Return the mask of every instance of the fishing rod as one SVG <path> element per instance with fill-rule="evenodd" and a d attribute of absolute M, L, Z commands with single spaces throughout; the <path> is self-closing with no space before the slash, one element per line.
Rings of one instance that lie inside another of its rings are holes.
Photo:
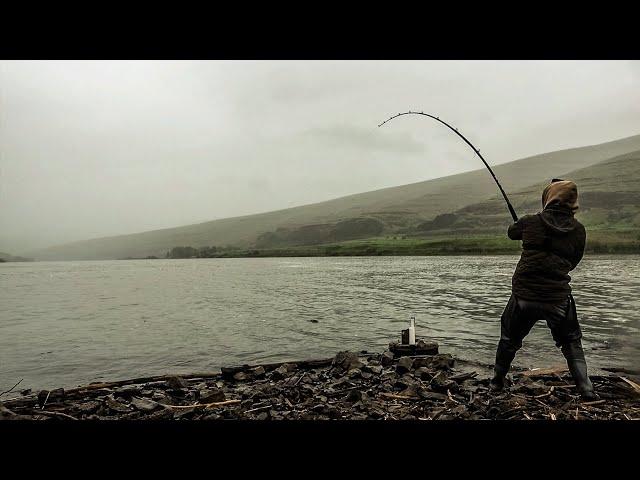
<path fill-rule="evenodd" d="M 457 130 L 459 129 L 453 127 L 438 117 L 422 112 L 409 111 L 400 113 L 389 118 L 377 126 L 380 127 L 386 123 L 400 116 L 414 114 L 429 117 L 443 124 L 455 133 L 469 145 L 482 161 L 487 168 L 496 183 L 506 202 L 510 213 L 515 223 L 519 220 L 505 192 L 491 168 L 482 156 L 479 149 L 478 149 L 463 135 Z"/>

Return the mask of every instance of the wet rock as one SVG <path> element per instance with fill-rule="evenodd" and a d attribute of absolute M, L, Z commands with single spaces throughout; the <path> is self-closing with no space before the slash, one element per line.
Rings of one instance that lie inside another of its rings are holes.
<path fill-rule="evenodd" d="M 282 365 L 286 370 L 288 373 L 296 371 L 298 367 L 296 363 L 286 363 Z"/>
<path fill-rule="evenodd" d="M 133 397 L 131 401 L 131 405 L 138 410 L 145 412 L 149 412 L 161 407 L 158 403 L 151 400 L 145 399 L 143 398 Z"/>
<path fill-rule="evenodd" d="M 32 393 L 32 389 L 28 388 L 30 389 L 25 389 L 20 391 L 20 394 L 24 396 L 29 395 Z"/>
<path fill-rule="evenodd" d="M 453 358 L 450 354 L 436 354 L 438 355 L 433 355 L 415 358 L 414 361 L 414 368 L 419 368 L 424 367 L 432 369 L 449 369 L 454 367 L 455 362 Z"/>
<path fill-rule="evenodd" d="M 359 390 L 351 390 L 347 395 L 345 399 L 346 401 L 351 402 L 356 402 L 361 400 L 363 396 L 363 393 Z"/>
<path fill-rule="evenodd" d="M 374 375 L 379 375 L 381 374 L 383 370 L 382 366 L 370 363 L 361 369 L 365 372 L 368 372 Z"/>
<path fill-rule="evenodd" d="M 417 391 L 419 396 L 424 399 L 428 400 L 443 401 L 447 399 L 447 395 L 442 393 L 434 392 L 425 388 L 419 388 Z"/>
<path fill-rule="evenodd" d="M 387 350 L 382 354 L 381 361 L 381 365 L 385 367 L 392 365 L 392 364 L 394 360 L 394 355 L 392 352 Z"/>
<path fill-rule="evenodd" d="M 403 390 L 398 394 L 400 395 L 413 398 L 419 398 L 418 390 L 418 386 L 414 384 L 415 385 L 409 385 Z"/>
<path fill-rule="evenodd" d="M 177 376 L 172 376 L 167 379 L 166 383 L 169 388 L 174 390 L 183 389 L 188 387 L 188 383 L 181 377 Z"/>
<path fill-rule="evenodd" d="M 65 392 L 63 388 L 58 388 L 60 389 L 55 389 L 50 391 L 46 390 L 42 390 L 39 392 L 37 397 L 38 403 L 41 407 L 47 404 L 56 403 L 64 400 L 65 396 Z"/>
<path fill-rule="evenodd" d="M 14 412 L 6 407 L 1 403 L 0 404 L 0 420 L 9 420 L 18 419 L 19 415 Z"/>
<path fill-rule="evenodd" d="M 256 420 L 262 420 L 260 421 L 268 420 L 270 417 L 268 412 L 261 412 L 256 416 Z"/>
<path fill-rule="evenodd" d="M 118 401 L 111 397 L 107 397 L 105 401 L 106 406 L 110 409 L 117 412 L 123 413 L 127 413 L 131 411 L 130 407 Z"/>
<path fill-rule="evenodd" d="M 192 417 L 195 411 L 195 408 L 187 408 L 185 409 L 176 409 L 172 412 L 173 420 L 187 419 Z"/>
<path fill-rule="evenodd" d="M 455 364 L 454 358 L 449 354 L 440 354 L 432 356 L 432 365 L 431 363 L 432 368 L 441 369 L 446 369 L 453 368 Z"/>
<path fill-rule="evenodd" d="M 211 403 L 224 401 L 226 398 L 225 394 L 222 390 L 215 388 L 210 389 L 204 389 L 199 391 L 199 399 L 200 403 Z"/>
<path fill-rule="evenodd" d="M 122 397 L 127 398 L 140 394 L 140 388 L 136 385 L 128 385 L 115 389 L 114 392 L 115 394 Z"/>
<path fill-rule="evenodd" d="M 414 372 L 414 377 L 427 381 L 430 380 L 433 376 L 433 374 L 431 370 L 425 367 L 419 367 L 421 368 L 417 368 Z"/>
<path fill-rule="evenodd" d="M 271 377 L 274 380 L 278 381 L 283 379 L 287 376 L 288 372 L 287 368 L 284 365 L 277 368 L 272 372 Z"/>
<path fill-rule="evenodd" d="M 433 390 L 440 392 L 445 392 L 448 390 L 457 390 L 458 385 L 455 381 L 449 380 L 445 372 L 440 370 L 432 379 L 430 385 Z"/>
<path fill-rule="evenodd" d="M 87 402 L 81 403 L 79 404 L 75 407 L 80 413 L 85 414 L 90 414 L 96 412 L 101 405 L 101 403 L 97 401 L 89 401 Z"/>
<path fill-rule="evenodd" d="M 360 360 L 357 354 L 352 352 L 344 351 L 337 354 L 333 361 L 333 365 L 341 368 L 348 371 L 354 369 L 359 369 L 365 366 Z"/>
<path fill-rule="evenodd" d="M 260 379 L 265 377 L 266 372 L 264 368 L 265 367 L 260 366 L 250 370 L 251 375 L 253 375 L 256 379 Z"/>
<path fill-rule="evenodd" d="M 410 371 L 412 369 L 413 365 L 413 359 L 409 357 L 401 357 L 396 366 L 396 372 L 400 374 L 403 374 Z"/>
<path fill-rule="evenodd" d="M 210 421 L 213 420 L 221 420 L 223 417 L 220 415 L 216 413 L 212 413 L 204 415 L 203 415 L 201 419 L 204 420 Z"/>
<path fill-rule="evenodd" d="M 252 378 L 250 374 L 242 371 L 238 372 L 233 375 L 233 379 L 238 382 L 242 382 L 251 380 Z"/>

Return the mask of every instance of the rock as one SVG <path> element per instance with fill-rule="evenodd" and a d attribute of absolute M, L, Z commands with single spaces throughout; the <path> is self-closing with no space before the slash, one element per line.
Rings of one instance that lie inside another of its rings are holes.
<path fill-rule="evenodd" d="M 455 364 L 455 360 L 453 358 L 450 354 L 439 354 L 432 357 L 432 365 L 431 363 L 432 368 L 441 369 L 446 369 L 453 368 Z"/>
<path fill-rule="evenodd" d="M 220 415 L 216 413 L 212 413 L 210 414 L 206 414 L 200 419 L 208 421 L 213 420 L 221 420 L 223 417 Z"/>
<path fill-rule="evenodd" d="M 434 392 L 422 387 L 420 387 L 417 391 L 419 396 L 424 399 L 429 400 L 433 400 L 442 401 L 447 399 L 448 398 L 446 394 L 445 394 Z"/>
<path fill-rule="evenodd" d="M 269 419 L 269 415 L 268 412 L 261 412 L 256 416 L 256 420 L 261 420 L 263 421 Z"/>
<path fill-rule="evenodd" d="M 381 365 L 385 367 L 389 366 L 393 363 L 394 359 L 394 355 L 392 352 L 387 350 L 382 354 L 381 361 Z"/>
<path fill-rule="evenodd" d="M 365 366 L 360 360 L 357 354 L 352 352 L 344 351 L 338 353 L 334 359 L 332 365 L 336 366 L 348 371 L 354 369 L 359 369 Z"/>
<path fill-rule="evenodd" d="M 418 367 L 414 372 L 414 376 L 422 380 L 430 380 L 434 376 L 433 375 L 429 369 L 425 367 Z"/>
<path fill-rule="evenodd" d="M 345 399 L 346 401 L 351 402 L 353 403 L 361 400 L 363 396 L 363 393 L 359 390 L 351 390 L 347 395 Z"/>
<path fill-rule="evenodd" d="M 127 413 L 131 411 L 130 407 L 118 401 L 111 397 L 107 397 L 105 401 L 105 402 L 109 409 L 122 413 Z"/>
<path fill-rule="evenodd" d="M 114 390 L 115 394 L 122 397 L 129 398 L 140 393 L 140 389 L 138 386 L 134 385 L 127 385 L 121 387 Z"/>
<path fill-rule="evenodd" d="M 251 379 L 251 375 L 245 372 L 239 371 L 241 372 L 238 372 L 233 375 L 233 379 L 236 381 L 247 381 Z"/>
<path fill-rule="evenodd" d="M 251 374 L 257 379 L 260 379 L 265 377 L 266 372 L 264 368 L 265 367 L 259 366 L 250 370 Z"/>
<path fill-rule="evenodd" d="M 138 410 L 145 412 L 149 412 L 154 410 L 160 407 L 158 403 L 148 399 L 133 397 L 131 401 L 131 405 Z"/>
<path fill-rule="evenodd" d="M 417 358 L 414 359 L 414 368 L 428 367 L 434 369 L 448 369 L 453 367 L 455 363 L 453 357 L 449 354 L 439 354 L 435 355 L 431 355 Z"/>
<path fill-rule="evenodd" d="M 382 366 L 378 365 L 372 365 L 371 363 L 362 368 L 364 372 L 368 372 L 374 375 L 379 375 L 381 374 L 383 370 Z"/>
<path fill-rule="evenodd" d="M 412 369 L 413 365 L 413 359 L 409 357 L 401 357 L 396 366 L 396 372 L 400 374 L 402 374 L 408 372 Z"/>
<path fill-rule="evenodd" d="M 41 407 L 46 404 L 55 403 L 61 401 L 65 398 L 65 392 L 63 388 L 59 388 L 54 390 L 49 391 L 47 390 L 43 390 L 39 392 L 37 397 L 38 403 Z"/>
<path fill-rule="evenodd" d="M 199 391 L 199 399 L 200 403 L 211 403 L 224 401 L 226 398 L 225 394 L 222 390 L 215 388 L 210 389 L 204 389 Z"/>
<path fill-rule="evenodd" d="M 395 389 L 405 389 L 409 387 L 410 386 L 416 385 L 416 381 L 411 375 L 407 374 L 406 374 L 398 378 L 394 384 Z"/>
<path fill-rule="evenodd" d="M 458 384 L 454 381 L 448 379 L 444 371 L 439 371 L 432 379 L 430 384 L 432 389 L 445 394 L 447 390 L 456 391 L 458 388 Z"/>
<path fill-rule="evenodd" d="M 292 372 L 296 371 L 298 367 L 296 363 L 286 363 L 282 365 L 286 370 L 288 372 Z"/>
<path fill-rule="evenodd" d="M 20 394 L 24 396 L 28 395 L 32 393 L 32 389 L 28 388 L 30 389 L 25 389 L 20 391 Z"/>
<path fill-rule="evenodd" d="M 95 412 L 101 405 L 101 403 L 97 401 L 89 401 L 80 404 L 75 407 L 78 411 L 84 414 L 90 414 Z"/>
<path fill-rule="evenodd" d="M 185 409 L 175 409 L 172 413 L 172 415 L 174 420 L 178 420 L 191 417 L 194 413 L 195 412 L 195 408 L 189 408 Z"/>
<path fill-rule="evenodd" d="M 169 377 L 166 381 L 167 386 L 171 389 L 177 390 L 180 389 L 186 388 L 188 387 L 188 383 L 181 377 L 177 376 L 171 376 L 173 377 Z"/>
<path fill-rule="evenodd" d="M 7 408 L 1 403 L 0 404 L 0 420 L 12 419 L 16 419 L 20 416 L 8 408 Z"/>
<path fill-rule="evenodd" d="M 153 392 L 153 393 L 151 396 L 152 399 L 157 401 L 161 401 L 162 403 L 166 403 L 165 400 L 167 399 L 167 395 L 165 393 L 155 391 L 157 392 Z"/>
<path fill-rule="evenodd" d="M 399 393 L 399 395 L 405 396 L 413 398 L 419 398 L 418 390 L 418 386 L 414 384 L 415 385 L 410 385 Z"/>
<path fill-rule="evenodd" d="M 280 366 L 273 371 L 271 375 L 271 378 L 277 381 L 281 380 L 287 376 L 288 371 L 286 367 L 282 366 Z"/>

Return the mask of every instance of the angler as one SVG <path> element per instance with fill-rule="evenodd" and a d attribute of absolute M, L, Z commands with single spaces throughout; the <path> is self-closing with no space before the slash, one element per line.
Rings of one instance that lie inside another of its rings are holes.
<path fill-rule="evenodd" d="M 583 257 L 586 237 L 585 227 L 573 217 L 579 207 L 577 186 L 573 181 L 554 179 L 542 192 L 542 211 L 534 215 L 526 215 L 509 227 L 508 235 L 511 240 L 522 240 L 522 254 L 512 278 L 512 294 L 501 317 L 501 336 L 497 348 L 494 375 L 490 385 L 493 390 L 500 391 L 504 386 L 504 380 L 517 351 L 522 347 L 522 342 L 537 320 L 545 319 L 557 346 L 560 347 L 579 392 L 584 399 L 592 400 L 598 398 L 587 374 L 587 366 L 581 342 L 582 335 L 576 312 L 575 302 L 571 293 L 569 272 L 577 266 Z"/>
<path fill-rule="evenodd" d="M 542 319 L 546 320 L 557 346 L 560 347 L 579 392 L 584 399 L 598 399 L 587 373 L 587 366 L 581 342 L 582 335 L 576 312 L 575 302 L 571 293 L 569 272 L 575 268 L 583 257 L 586 239 L 585 227 L 573 217 L 579 207 L 577 187 L 573 181 L 554 179 L 542 192 L 542 211 L 535 215 L 527 215 L 519 220 L 505 192 L 494 173 L 477 148 L 455 128 L 439 118 L 428 113 L 407 111 L 393 116 L 381 123 L 379 127 L 402 115 L 422 115 L 433 119 L 445 125 L 468 144 L 485 165 L 499 188 L 514 222 L 508 229 L 509 238 L 522 241 L 523 252 L 512 278 L 512 294 L 501 317 L 501 337 L 497 348 L 494 375 L 490 383 L 492 390 L 499 391 L 504 388 L 505 378 L 517 351 L 521 348 L 523 340 L 537 321 Z"/>

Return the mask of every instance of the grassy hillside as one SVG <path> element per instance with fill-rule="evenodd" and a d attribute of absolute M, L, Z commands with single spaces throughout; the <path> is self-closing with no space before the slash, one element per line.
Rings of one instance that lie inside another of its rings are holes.
<path fill-rule="evenodd" d="M 600 231 L 599 238 L 613 240 L 616 235 L 620 236 L 625 232 L 640 231 L 640 150 L 612 158 L 588 167 L 578 169 L 558 176 L 573 180 L 578 184 L 580 208 L 576 216 L 591 232 Z M 417 226 L 412 232 L 424 236 L 451 234 L 504 232 L 510 222 L 509 216 L 505 214 L 505 204 L 501 197 L 494 196 L 492 199 L 469 205 L 456 211 L 442 214 L 434 220 Z M 539 211 L 541 207 L 541 193 L 547 182 L 537 182 L 527 187 L 508 194 L 516 211 L 520 216 Z"/>
<path fill-rule="evenodd" d="M 246 249 L 258 244 L 262 249 L 301 244 L 316 244 L 413 231 L 417 225 L 432 220 L 439 214 L 459 211 L 467 206 L 478 203 L 495 196 L 495 185 L 485 168 L 474 171 L 427 181 L 348 196 L 324 202 L 260 214 L 231 218 L 174 228 L 77 242 L 28 253 L 40 260 L 55 259 L 111 259 L 128 257 L 163 256 L 172 247 L 186 245 L 195 247 L 231 245 Z M 640 150 L 640 135 L 594 146 L 565 150 L 538 155 L 496 166 L 494 171 L 507 191 L 522 194 L 523 201 L 529 201 L 523 190 L 542 183 L 554 176 L 600 162 L 618 155 Z M 508 218 L 502 205 L 499 218 Z M 488 206 L 497 206 L 489 201 Z"/>

